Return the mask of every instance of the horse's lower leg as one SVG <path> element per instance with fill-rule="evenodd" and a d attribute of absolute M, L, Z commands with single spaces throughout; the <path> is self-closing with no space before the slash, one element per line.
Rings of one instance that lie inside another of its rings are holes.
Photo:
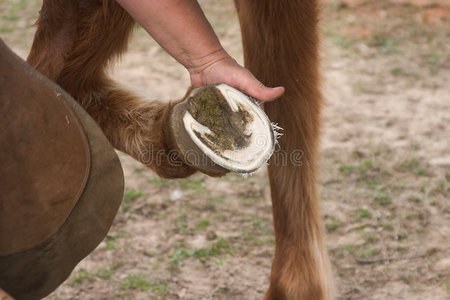
<path fill-rule="evenodd" d="M 333 297 L 333 286 L 331 278 L 328 259 L 322 236 L 322 226 L 315 184 L 316 160 L 322 99 L 319 89 L 318 60 L 318 34 L 317 30 L 318 14 L 317 1 L 296 0 L 290 1 L 274 1 L 270 0 L 252 1 L 236 0 L 236 4 L 241 24 L 245 62 L 250 71 L 265 84 L 269 86 L 284 86 L 287 90 L 281 98 L 273 102 L 265 104 L 265 109 L 270 119 L 284 128 L 284 136 L 279 139 L 280 149 L 275 152 L 269 163 L 269 171 L 273 208 L 274 225 L 276 237 L 276 246 L 270 281 L 270 286 L 265 299 L 300 299 L 309 300 L 329 299 Z"/>

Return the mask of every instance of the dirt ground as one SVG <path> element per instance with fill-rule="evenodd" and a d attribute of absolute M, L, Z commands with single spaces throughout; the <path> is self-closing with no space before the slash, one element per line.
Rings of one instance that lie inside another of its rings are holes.
<path fill-rule="evenodd" d="M 323 3 L 322 44 L 324 91 L 327 101 L 324 111 L 319 180 L 322 213 L 327 233 L 326 238 L 340 299 L 450 299 L 450 4 L 448 0 L 432 1 L 354 1 L 327 1 Z M 119 153 L 126 178 L 126 190 L 122 206 L 106 239 L 74 271 L 69 279 L 45 299 L 261 299 L 267 287 L 274 246 L 270 196 L 265 169 L 248 179 L 232 173 L 217 180 L 198 174 L 183 180 L 162 180 L 125 154 Z M 181 98 L 189 84 L 188 74 L 141 30 L 137 29 L 129 50 L 113 74 L 117 80 L 139 91 L 149 99 L 166 99 Z M 0 36 L 22 57 L 26 57 L 34 30 L 31 26 L 37 15 L 39 1 L 15 0 L 0 3 Z M 203 0 L 202 5 L 225 47 L 238 60 L 242 62 L 239 27 L 231 1 Z"/>

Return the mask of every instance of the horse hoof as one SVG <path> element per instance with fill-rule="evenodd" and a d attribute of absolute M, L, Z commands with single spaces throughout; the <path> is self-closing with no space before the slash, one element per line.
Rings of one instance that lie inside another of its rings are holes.
<path fill-rule="evenodd" d="M 249 174 L 254 172 L 264 165 L 273 153 L 276 141 L 276 134 L 267 116 L 255 101 L 241 92 L 225 84 L 204 86 L 193 90 L 186 100 L 176 105 L 172 115 L 171 124 L 174 135 L 182 156 L 187 163 L 207 174 L 214 176 L 220 176 L 230 171 L 245 174 Z"/>

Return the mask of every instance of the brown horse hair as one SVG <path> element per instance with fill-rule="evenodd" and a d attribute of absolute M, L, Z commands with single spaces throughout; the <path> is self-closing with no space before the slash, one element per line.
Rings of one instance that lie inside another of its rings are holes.
<path fill-rule="evenodd" d="M 45 0 L 37 22 L 38 28 L 27 61 L 38 70 L 64 88 L 72 97 L 78 101 L 100 126 L 109 140 L 115 148 L 128 154 L 150 167 L 160 176 L 168 178 L 187 177 L 196 171 L 184 163 L 179 157 L 169 124 L 172 108 L 176 102 L 166 103 L 142 99 L 133 93 L 122 88 L 107 76 L 107 67 L 125 51 L 135 23 L 126 11 L 114 1 L 93 1 Z"/>
<path fill-rule="evenodd" d="M 315 179 L 317 150 L 320 130 L 320 113 L 323 100 L 320 90 L 319 71 L 319 53 L 318 22 L 319 14 L 318 1 L 308 0 L 276 1 L 265 0 L 257 1 L 235 0 L 241 26 L 245 64 L 248 69 L 265 84 L 271 86 L 285 86 L 286 93 L 276 101 L 265 104 L 265 110 L 272 122 L 276 122 L 284 129 L 285 135 L 279 139 L 280 149 L 290 160 L 286 166 L 275 161 L 276 152 L 269 163 L 269 171 L 276 242 L 275 254 L 270 281 L 270 286 L 265 299 L 332 299 L 334 292 L 327 253 L 323 241 L 322 222 L 319 210 Z"/>
<path fill-rule="evenodd" d="M 309 300 L 332 299 L 334 291 L 328 259 L 323 239 L 323 232 L 316 188 L 316 161 L 320 127 L 320 114 L 322 103 L 319 75 L 318 0 L 299 0 L 285 1 L 263 0 L 235 0 L 241 26 L 245 63 L 247 68 L 267 86 L 284 86 L 287 92 L 279 99 L 264 106 L 270 119 L 284 128 L 285 135 L 279 140 L 281 146 L 269 163 L 269 175 L 272 199 L 276 246 L 270 279 L 270 286 L 264 299 L 300 299 Z M 196 171 L 177 156 L 170 156 L 177 146 L 168 126 L 171 112 L 175 102 L 146 101 L 122 88 L 107 76 L 107 67 L 126 50 L 130 34 L 134 26 L 134 20 L 113 0 L 96 1 L 45 0 L 37 23 L 38 27 L 28 61 L 33 66 L 60 85 L 80 103 L 100 126 L 114 147 L 127 153 L 150 167 L 161 176 L 169 178 L 187 177 Z M 286 155 L 289 160 L 287 164 L 281 164 L 275 160 L 278 154 Z"/>

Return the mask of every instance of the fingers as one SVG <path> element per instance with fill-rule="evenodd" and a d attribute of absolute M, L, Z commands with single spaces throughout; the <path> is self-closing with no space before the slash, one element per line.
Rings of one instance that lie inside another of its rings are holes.
<path fill-rule="evenodd" d="M 256 85 L 246 86 L 242 86 L 237 89 L 239 89 L 250 96 L 264 102 L 271 101 L 272 101 L 282 96 L 285 90 L 284 87 L 280 87 L 270 88 L 265 86 L 261 84 L 254 84 Z"/>
<path fill-rule="evenodd" d="M 284 87 L 277 87 L 273 88 L 267 87 L 254 77 L 248 70 L 244 68 L 239 66 L 241 68 L 240 72 L 234 74 L 232 81 L 228 84 L 238 89 L 252 97 L 264 102 L 274 100 L 280 97 L 285 91 Z"/>
<path fill-rule="evenodd" d="M 248 84 L 244 85 L 242 85 L 239 89 L 247 94 L 252 97 L 264 102 L 274 100 L 278 98 L 283 94 L 285 90 L 284 87 L 280 87 L 270 88 L 263 85 L 262 83 L 255 79 L 256 80 L 251 80 Z"/>
<path fill-rule="evenodd" d="M 284 87 L 277 87 L 273 88 L 267 87 L 254 77 L 251 72 L 238 64 L 230 57 L 227 59 L 222 59 L 212 64 L 199 72 L 191 72 L 191 82 L 192 86 L 198 86 L 223 83 L 227 84 L 263 102 L 275 100 L 282 95 L 285 91 Z"/>

